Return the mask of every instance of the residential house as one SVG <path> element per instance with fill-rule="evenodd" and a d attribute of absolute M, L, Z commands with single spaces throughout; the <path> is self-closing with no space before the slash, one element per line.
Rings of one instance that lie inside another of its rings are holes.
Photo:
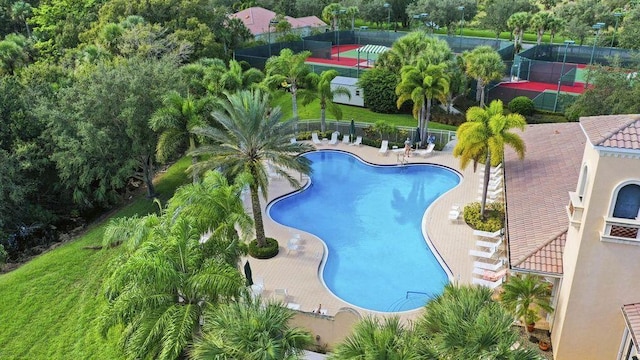
<path fill-rule="evenodd" d="M 231 17 L 240 19 L 254 36 L 256 40 L 273 41 L 282 34 L 277 33 L 272 21 L 276 17 L 276 13 L 267 9 L 260 7 L 252 7 L 230 15 Z M 313 30 L 324 31 L 327 29 L 327 24 L 315 16 L 309 16 L 300 18 L 296 18 L 285 16 L 285 20 L 291 24 L 292 31 L 297 33 L 302 36 L 310 36 Z"/>

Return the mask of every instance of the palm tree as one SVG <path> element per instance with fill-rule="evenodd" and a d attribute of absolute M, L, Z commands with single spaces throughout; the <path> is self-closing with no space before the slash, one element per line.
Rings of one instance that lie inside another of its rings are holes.
<path fill-rule="evenodd" d="M 419 348 L 427 353 L 422 355 L 422 359 L 434 358 L 432 354 L 437 354 L 437 359 L 539 359 L 538 355 L 531 349 L 521 346 L 517 349 L 513 349 L 513 345 L 518 341 L 518 335 L 511 327 L 513 318 L 500 304 L 492 300 L 493 291 L 485 287 L 471 286 L 463 286 L 448 284 L 445 288 L 443 293 L 437 296 L 426 305 L 423 315 L 416 323 L 415 327 L 416 335 L 423 341 Z"/>
<path fill-rule="evenodd" d="M 264 74 L 258 69 L 251 67 L 244 71 L 240 63 L 234 60 L 229 60 L 229 69 L 220 77 L 221 88 L 226 91 L 231 92 L 250 89 L 260 83 L 264 78 Z"/>
<path fill-rule="evenodd" d="M 534 323 L 539 319 L 538 310 L 541 309 L 549 313 L 553 311 L 550 301 L 551 295 L 551 284 L 545 281 L 538 276 L 529 274 L 513 276 L 503 285 L 503 291 L 500 297 L 500 300 L 504 307 L 518 319 L 522 321 L 523 325 L 528 325 Z"/>
<path fill-rule="evenodd" d="M 163 97 L 163 107 L 157 110 L 150 119 L 149 124 L 152 130 L 157 131 L 161 131 L 156 148 L 156 153 L 157 157 L 160 162 L 165 162 L 172 156 L 187 147 L 188 151 L 192 151 L 196 148 L 197 142 L 197 138 L 190 132 L 194 127 L 205 125 L 204 114 L 207 112 L 211 99 L 207 97 L 196 101 L 190 94 L 183 98 L 177 91 L 171 91 Z M 198 182 L 198 176 L 194 172 L 193 177 L 194 182 Z M 197 158 L 193 156 L 192 161 L 193 164 L 197 163 Z"/>
<path fill-rule="evenodd" d="M 437 99 L 445 103 L 449 90 L 449 76 L 445 73 L 447 65 L 443 63 L 435 65 L 427 62 L 423 59 L 419 59 L 415 66 L 411 65 L 404 66 L 401 70 L 401 80 L 395 89 L 398 96 L 397 105 L 398 109 L 408 100 L 413 100 L 413 115 L 418 121 L 418 126 L 420 130 L 421 146 L 426 138 L 428 125 L 430 119 L 432 100 Z"/>
<path fill-rule="evenodd" d="M 326 117 L 326 109 L 338 120 L 342 120 L 342 109 L 332 101 L 336 95 L 343 95 L 351 99 L 351 93 L 346 87 L 338 86 L 332 89 L 331 84 L 332 80 L 340 74 L 335 70 L 328 70 L 323 72 L 319 75 L 315 73 L 309 74 L 309 89 L 304 89 L 299 92 L 302 100 L 302 104 L 306 106 L 315 100 L 318 99 L 320 103 L 321 129 L 323 133 L 326 129 L 326 125 L 325 121 Z"/>
<path fill-rule="evenodd" d="M 402 37 L 394 42 L 390 50 L 380 55 L 376 63 L 376 67 L 381 67 L 389 70 L 395 73 L 399 73 L 402 67 L 406 65 L 415 65 L 418 59 L 422 59 L 432 64 L 437 64 L 447 62 L 454 59 L 454 55 L 446 41 L 430 36 L 422 31 L 416 31 Z"/>
<path fill-rule="evenodd" d="M 492 48 L 488 46 L 479 46 L 470 52 L 463 55 L 465 64 L 465 69 L 467 74 L 477 80 L 477 88 L 479 93 L 480 107 L 486 106 L 484 100 L 485 96 L 484 91 L 487 84 L 493 80 L 498 80 L 502 78 L 504 72 L 505 66 L 499 54 Z"/>
<path fill-rule="evenodd" d="M 11 5 L 11 15 L 13 19 L 18 20 L 24 23 L 26 30 L 27 34 L 27 38 L 31 38 L 31 32 L 27 21 L 28 17 L 32 14 L 32 8 L 30 4 L 20 0 Z"/>
<path fill-rule="evenodd" d="M 200 146 L 189 154 L 197 156 L 205 155 L 205 159 L 191 166 L 188 171 L 199 172 L 203 170 L 220 168 L 233 178 L 245 172 L 251 176 L 249 187 L 258 247 L 264 247 L 266 242 L 259 196 L 259 188 L 266 201 L 269 182 L 266 167 L 268 162 L 275 167 L 275 172 L 284 178 L 294 187 L 300 187 L 299 182 L 284 170 L 293 170 L 307 175 L 311 171 L 309 159 L 297 155 L 303 152 L 313 150 L 312 145 L 298 142 L 291 144 L 290 139 L 293 134 L 295 119 L 280 123 L 281 113 L 279 106 L 271 110 L 268 95 L 258 90 L 251 90 L 226 95 L 226 99 L 218 101 L 219 106 L 211 115 L 220 123 L 221 129 L 209 126 L 193 128 L 193 133 L 211 141 L 210 144 Z"/>
<path fill-rule="evenodd" d="M 549 12 L 541 12 L 534 14 L 531 18 L 531 27 L 536 30 L 537 40 L 537 45 L 541 45 L 543 35 L 545 31 L 549 30 L 549 24 L 553 18 L 553 14 Z"/>
<path fill-rule="evenodd" d="M 385 318 L 381 321 L 376 318 L 371 317 L 367 317 L 356 324 L 351 334 L 341 343 L 337 345 L 330 359 L 340 360 L 375 359 L 400 359 L 407 360 L 428 359 L 428 357 L 424 357 L 419 354 L 419 346 L 418 339 L 415 337 L 411 328 L 405 328 L 400 321 L 399 317 L 395 316 L 393 317 Z"/>
<path fill-rule="evenodd" d="M 513 30 L 516 53 L 522 48 L 522 39 L 524 30 L 529 26 L 531 15 L 527 12 L 518 12 L 511 15 L 507 21 L 507 26 Z"/>
<path fill-rule="evenodd" d="M 323 8 L 321 16 L 324 21 L 328 23 L 331 22 L 331 27 L 333 31 L 338 31 L 338 16 L 340 16 L 340 10 L 344 10 L 343 9 L 342 5 L 338 3 L 331 3 Z"/>
<path fill-rule="evenodd" d="M 279 55 L 268 59 L 265 66 L 267 76 L 264 81 L 269 88 L 275 88 L 286 84 L 292 97 L 292 111 L 294 120 L 298 120 L 297 99 L 297 90 L 307 82 L 311 69 L 305 62 L 307 58 L 312 55 L 310 51 L 305 51 L 295 54 L 288 48 L 282 50 Z"/>
<path fill-rule="evenodd" d="M 112 237 L 104 242 L 116 240 L 127 242 L 141 240 L 138 246 L 115 259 L 111 265 L 114 271 L 105 281 L 105 289 L 108 305 L 100 319 L 104 336 L 111 328 L 122 327 L 121 336 L 126 357 L 132 359 L 148 358 L 161 359 L 173 359 L 184 357 L 186 348 L 196 334 L 201 332 L 200 323 L 205 311 L 240 295 L 244 286 L 244 280 L 237 267 L 239 259 L 246 249 L 233 226 L 237 225 L 246 229 L 249 221 L 238 195 L 243 184 L 229 186 L 222 174 L 215 172 L 206 173 L 203 183 L 186 185 L 180 188 L 161 215 L 140 221 L 135 225 L 147 227 L 146 231 L 119 228 L 123 222 L 112 223 L 107 231 Z"/>
<path fill-rule="evenodd" d="M 196 340 L 190 354 L 190 358 L 195 360 L 216 359 L 271 360 L 288 359 L 300 359 L 304 348 L 312 344 L 312 337 L 306 330 L 290 327 L 289 322 L 295 313 L 277 303 L 270 303 L 264 304 L 260 299 L 252 300 L 247 295 L 243 300 L 222 305 L 213 311 L 207 313 L 204 320 L 203 336 Z"/>
<path fill-rule="evenodd" d="M 515 113 L 505 115 L 502 100 L 493 100 L 487 108 L 472 107 L 467 110 L 466 117 L 467 121 L 460 126 L 457 131 L 458 141 L 453 151 L 454 157 L 460 157 L 462 170 L 472 161 L 475 169 L 478 162 L 485 160 L 485 171 L 483 184 L 483 192 L 481 204 L 481 216 L 484 217 L 491 164 L 496 165 L 502 162 L 505 144 L 510 146 L 519 154 L 520 159 L 524 159 L 525 147 L 524 142 L 520 136 L 509 130 L 516 128 L 523 130 L 526 123 L 525 119 L 522 115 Z"/>
<path fill-rule="evenodd" d="M 356 6 L 348 6 L 346 10 L 346 16 L 350 17 L 351 19 L 351 30 L 353 31 L 355 27 L 355 19 L 359 12 L 359 8 Z"/>

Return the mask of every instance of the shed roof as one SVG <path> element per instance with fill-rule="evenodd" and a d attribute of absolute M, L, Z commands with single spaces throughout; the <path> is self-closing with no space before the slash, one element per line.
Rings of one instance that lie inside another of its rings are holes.
<path fill-rule="evenodd" d="M 363 52 L 367 53 L 380 54 L 385 52 L 389 50 L 389 48 L 385 46 L 377 45 L 366 45 L 357 49 L 358 52 Z"/>
<path fill-rule="evenodd" d="M 357 84 L 358 78 L 346 77 L 340 76 L 336 76 L 331 82 L 331 84 L 335 84 L 344 85 L 354 86 Z"/>

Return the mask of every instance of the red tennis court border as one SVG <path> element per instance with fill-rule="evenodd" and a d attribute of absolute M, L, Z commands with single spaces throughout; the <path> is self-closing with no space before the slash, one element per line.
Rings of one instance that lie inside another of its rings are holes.
<path fill-rule="evenodd" d="M 549 90 L 557 91 L 557 84 L 553 84 L 540 82 L 535 82 L 526 81 L 522 82 L 506 82 L 499 85 L 501 87 L 519 89 L 541 92 Z M 562 85 L 560 90 L 563 92 L 573 93 L 578 94 L 582 94 L 585 90 L 585 84 L 580 82 L 575 82 L 573 86 L 566 85 Z"/>

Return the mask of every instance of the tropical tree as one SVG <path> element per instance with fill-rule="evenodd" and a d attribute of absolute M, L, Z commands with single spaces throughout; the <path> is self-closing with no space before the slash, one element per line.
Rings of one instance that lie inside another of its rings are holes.
<path fill-rule="evenodd" d="M 322 11 L 322 19 L 326 22 L 331 23 L 331 27 L 333 31 L 338 31 L 338 17 L 342 15 L 341 10 L 345 10 L 340 3 L 329 3 Z"/>
<path fill-rule="evenodd" d="M 190 358 L 195 360 L 220 359 L 266 360 L 295 359 L 302 359 L 302 351 L 313 342 L 311 334 L 300 328 L 290 327 L 289 322 L 295 313 L 278 303 L 264 303 L 259 298 L 252 300 L 249 296 L 245 296 L 242 300 L 224 304 L 212 311 L 208 311 L 204 319 L 203 335 L 197 339 L 190 353 Z"/>
<path fill-rule="evenodd" d="M 11 14 L 14 20 L 18 20 L 24 23 L 27 34 L 27 38 L 31 38 L 31 32 L 27 20 L 32 13 L 32 8 L 30 4 L 20 0 L 11 5 Z"/>
<path fill-rule="evenodd" d="M 540 12 L 533 15 L 530 20 L 531 26 L 536 32 L 537 38 L 537 45 L 541 44 L 544 33 L 549 30 L 550 23 L 554 21 L 554 17 L 552 13 L 548 12 Z"/>
<path fill-rule="evenodd" d="M 507 26 L 513 31 L 515 48 L 517 53 L 522 47 L 522 39 L 524 31 L 529 26 L 531 15 L 527 12 L 517 12 L 510 16 L 507 22 Z"/>
<path fill-rule="evenodd" d="M 291 94 L 292 98 L 292 107 L 293 119 L 298 120 L 297 99 L 297 93 L 299 88 L 305 84 L 311 72 L 311 68 L 305 62 L 307 58 L 311 55 L 311 51 L 304 51 L 300 53 L 294 54 L 293 51 L 287 48 L 282 50 L 279 55 L 268 59 L 265 66 L 266 74 L 265 82 L 270 88 L 274 88 L 282 86 L 286 86 Z"/>
<path fill-rule="evenodd" d="M 351 19 L 351 30 L 353 31 L 355 27 L 355 19 L 356 17 L 359 13 L 359 8 L 356 6 L 348 6 L 346 10 L 346 16 L 350 17 Z"/>
<path fill-rule="evenodd" d="M 544 281 L 541 277 L 531 274 L 512 276 L 503 286 L 503 291 L 500 296 L 500 301 L 508 311 L 525 325 L 534 323 L 541 318 L 537 313 L 542 310 L 549 313 L 553 311 L 550 300 L 551 298 L 551 283 Z"/>
<path fill-rule="evenodd" d="M 332 101 L 336 95 L 342 95 L 347 96 L 350 100 L 351 96 L 350 90 L 345 87 L 339 86 L 332 88 L 331 83 L 334 78 L 340 74 L 335 70 L 323 71 L 320 75 L 313 73 L 309 74 L 309 89 L 304 89 L 299 92 L 302 100 L 302 104 L 306 106 L 315 100 L 319 100 L 320 104 L 321 130 L 323 133 L 326 129 L 326 124 L 325 120 L 327 109 L 338 120 L 342 120 L 342 109 Z"/>
<path fill-rule="evenodd" d="M 523 130 L 526 124 L 525 118 L 521 115 L 513 113 L 505 115 L 502 100 L 493 100 L 487 108 L 472 107 L 467 110 L 466 117 L 467 121 L 458 128 L 457 133 L 458 141 L 453 151 L 454 157 L 460 157 L 462 169 L 466 168 L 471 161 L 475 169 L 478 162 L 485 160 L 485 175 L 483 181 L 483 191 L 481 205 L 481 217 L 484 217 L 491 164 L 496 165 L 502 161 L 505 144 L 510 145 L 523 160 L 525 152 L 525 144 L 521 137 L 509 130 L 516 128 Z"/>
<path fill-rule="evenodd" d="M 395 89 L 398 96 L 397 105 L 398 109 L 408 100 L 413 100 L 413 115 L 418 121 L 418 126 L 420 130 L 420 144 L 422 145 L 426 138 L 428 125 L 430 119 L 432 102 L 434 98 L 439 100 L 444 103 L 449 92 L 450 78 L 446 73 L 447 65 L 443 63 L 435 65 L 427 62 L 423 59 L 419 59 L 415 66 L 411 65 L 404 66 L 401 70 L 401 80 Z"/>
<path fill-rule="evenodd" d="M 285 179 L 294 187 L 300 187 L 299 181 L 284 170 L 293 170 L 307 175 L 311 170 L 309 160 L 299 154 L 313 149 L 312 145 L 299 142 L 291 144 L 290 140 L 296 120 L 281 122 L 281 111 L 279 107 L 271 109 L 268 95 L 258 90 L 251 90 L 226 95 L 226 99 L 219 100 L 217 109 L 213 111 L 212 115 L 222 128 L 208 126 L 191 129 L 193 133 L 212 142 L 199 147 L 190 153 L 191 156 L 205 156 L 199 162 L 189 168 L 190 171 L 200 172 L 204 170 L 222 168 L 231 178 L 247 172 L 251 178 L 249 185 L 258 248 L 266 245 L 259 195 L 259 191 L 267 200 L 269 180 L 266 167 L 268 163 L 275 167 L 274 171 Z"/>
<path fill-rule="evenodd" d="M 491 16 L 485 16 L 482 21 L 483 25 L 487 28 L 493 30 L 496 34 L 497 39 L 503 31 L 507 31 L 509 28 L 507 25 L 508 19 L 514 14 L 520 12 L 525 12 L 534 13 L 538 11 L 538 7 L 528 0 L 494 0 L 486 3 L 485 14 L 491 14 Z"/>
<path fill-rule="evenodd" d="M 116 258 L 110 266 L 115 271 L 105 280 L 105 289 L 108 305 L 100 319 L 104 336 L 112 328 L 122 326 L 121 341 L 126 357 L 130 359 L 171 359 L 184 358 L 187 348 L 195 336 L 201 333 L 201 321 L 205 312 L 240 295 L 244 287 L 244 280 L 237 267 L 240 256 L 246 249 L 234 227 L 236 224 L 246 229 L 249 220 L 244 212 L 239 195 L 242 184 L 229 185 L 221 173 L 211 172 L 205 175 L 203 183 L 187 185 L 179 189 L 175 197 L 170 200 L 166 210 L 152 221 L 143 218 L 138 222 L 139 226 L 148 226 L 138 246 Z M 106 228 L 112 239 L 105 239 L 105 244 L 119 240 L 129 244 L 142 232 L 132 229 L 121 229 L 121 223 L 117 222 Z"/>
<path fill-rule="evenodd" d="M 492 300 L 493 291 L 485 287 L 473 286 L 463 286 L 448 284 L 445 288 L 443 293 L 437 296 L 426 305 L 422 317 L 416 322 L 415 329 L 416 335 L 423 341 L 419 349 L 423 353 L 421 359 L 528 359 L 535 360 L 539 358 L 535 351 L 524 346 L 514 349 L 514 345 L 519 339 L 518 335 L 511 327 L 513 319 L 509 313 L 498 303 Z M 433 357 L 434 352 L 438 357 Z"/>
<path fill-rule="evenodd" d="M 330 358 L 335 360 L 342 359 L 346 360 L 369 359 L 390 359 L 417 360 L 426 358 L 420 356 L 418 339 L 413 333 L 413 329 L 402 325 L 399 317 L 396 316 L 382 319 L 382 321 L 373 317 L 366 317 L 356 324 L 351 334 L 336 347 Z"/>
<path fill-rule="evenodd" d="M 240 63 L 230 59 L 228 71 L 224 72 L 220 78 L 220 88 L 225 91 L 234 92 L 242 90 L 247 90 L 257 85 L 264 79 L 264 74 L 258 69 L 250 67 L 245 71 Z"/>
<path fill-rule="evenodd" d="M 479 46 L 470 52 L 463 54 L 466 74 L 477 80 L 477 97 L 480 101 L 480 107 L 485 107 L 484 98 L 485 96 L 484 91 L 486 86 L 490 81 L 501 79 L 504 73 L 505 65 L 500 56 L 494 49 L 488 46 Z"/>
<path fill-rule="evenodd" d="M 437 64 L 450 61 L 454 59 L 454 55 L 446 41 L 430 36 L 422 31 L 416 31 L 400 38 L 394 42 L 390 50 L 380 55 L 376 63 L 376 68 L 383 68 L 395 73 L 399 73 L 402 67 L 406 65 L 415 65 L 418 59 L 422 59 L 433 64 Z"/>
<path fill-rule="evenodd" d="M 177 92 L 172 90 L 165 95 L 163 99 L 163 107 L 157 110 L 150 119 L 149 124 L 152 130 L 161 132 L 157 142 L 156 151 L 157 158 L 161 162 L 166 162 L 171 156 L 175 155 L 181 150 L 187 148 L 189 152 L 195 150 L 197 143 L 197 138 L 189 131 L 197 126 L 202 126 L 206 124 L 204 114 L 208 110 L 208 106 L 211 102 L 211 98 L 195 99 L 190 95 L 183 97 Z M 193 173 L 193 182 L 198 182 L 197 174 Z M 192 158 L 192 163 L 197 163 L 197 158 Z"/>
<path fill-rule="evenodd" d="M 0 43 L 0 75 L 5 74 L 12 75 L 15 71 L 26 63 L 28 59 L 27 48 L 27 42 L 24 36 L 16 34 L 8 34 Z"/>

